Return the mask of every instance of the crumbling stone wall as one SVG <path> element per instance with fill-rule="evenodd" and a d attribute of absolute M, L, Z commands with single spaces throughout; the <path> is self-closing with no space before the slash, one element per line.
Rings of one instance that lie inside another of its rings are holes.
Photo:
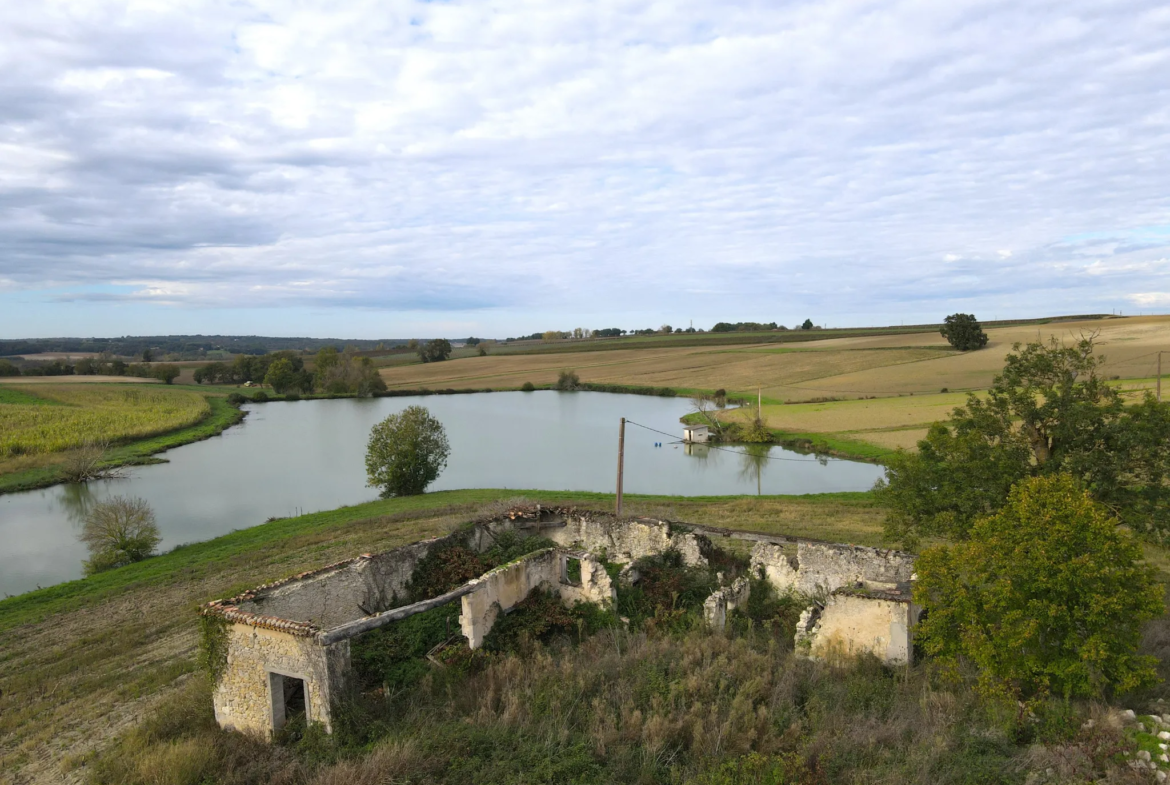
<path fill-rule="evenodd" d="M 389 609 L 404 595 L 406 587 L 418 563 L 440 539 L 430 539 L 374 555 L 366 555 L 299 576 L 295 580 L 279 583 L 237 603 L 238 610 L 259 615 L 305 622 L 322 629 L 326 629 Z"/>
<path fill-rule="evenodd" d="M 865 653 L 872 654 L 886 664 L 900 665 L 912 662 L 911 628 L 916 619 L 916 609 L 908 599 L 886 595 L 868 595 L 846 592 L 838 592 L 827 599 L 823 605 L 813 605 L 802 614 L 797 626 L 796 645 L 798 651 L 813 659 L 823 659 L 838 656 L 855 656 Z"/>
<path fill-rule="evenodd" d="M 731 586 L 722 588 L 714 592 L 704 603 L 704 620 L 714 631 L 721 632 L 725 629 L 728 612 L 745 605 L 750 597 L 750 580 L 746 577 L 740 577 L 733 582 Z"/>
<path fill-rule="evenodd" d="M 657 555 L 669 550 L 678 550 L 687 566 L 706 566 L 708 562 L 702 553 L 699 537 L 691 532 L 673 531 L 669 523 L 650 519 L 622 520 L 611 517 L 585 513 L 566 514 L 563 524 L 540 529 L 539 534 L 565 547 L 577 547 L 593 552 L 604 552 L 609 561 L 618 563 L 631 562 L 643 557 Z"/>
<path fill-rule="evenodd" d="M 461 629 L 471 649 L 479 648 L 500 614 L 508 610 L 525 599 L 535 590 L 556 592 L 567 605 L 585 601 L 603 604 L 611 604 L 616 596 L 611 580 L 599 560 L 587 553 L 570 554 L 581 560 L 581 582 L 569 582 L 565 574 L 565 559 L 571 557 L 560 550 L 550 548 L 530 554 L 519 560 L 492 570 L 469 583 L 473 590 L 462 597 Z"/>
<path fill-rule="evenodd" d="M 332 727 L 330 708 L 334 697 L 343 689 L 350 666 L 349 645 L 347 641 L 323 647 L 310 637 L 238 623 L 227 626 L 227 664 L 213 691 L 213 700 L 216 719 L 220 726 L 269 738 L 274 731 L 273 700 L 270 673 L 301 679 L 305 686 L 307 719 L 311 722 L 321 722 L 328 732 Z"/>
<path fill-rule="evenodd" d="M 914 556 L 908 553 L 858 546 L 801 541 L 796 544 L 796 554 L 793 558 L 783 545 L 769 542 L 757 542 L 751 553 L 751 566 L 753 571 L 759 571 L 779 591 L 795 591 L 802 594 L 825 596 L 841 588 L 861 584 L 874 589 L 894 589 L 909 582 L 913 574 Z"/>

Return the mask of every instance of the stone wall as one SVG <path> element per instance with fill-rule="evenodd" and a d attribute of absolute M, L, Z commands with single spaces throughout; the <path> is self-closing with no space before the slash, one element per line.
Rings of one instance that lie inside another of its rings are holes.
<path fill-rule="evenodd" d="M 375 555 L 366 555 L 303 575 L 257 592 L 251 598 L 235 603 L 239 611 L 282 619 L 309 623 L 320 629 L 327 629 L 389 609 L 400 600 L 417 564 L 440 539 L 431 539 Z"/>
<path fill-rule="evenodd" d="M 801 541 L 796 544 L 795 557 L 783 545 L 767 542 L 757 542 L 752 551 L 751 564 L 753 571 L 759 571 L 780 592 L 790 590 L 809 595 L 826 596 L 840 588 L 860 584 L 873 589 L 895 589 L 908 583 L 913 575 L 914 559 L 912 554 L 896 551 L 857 546 Z"/>
<path fill-rule="evenodd" d="M 533 590 L 543 586 L 549 590 L 555 590 L 560 581 L 561 569 L 560 555 L 558 551 L 550 548 L 530 554 L 518 561 L 497 568 L 470 582 L 476 588 L 462 598 L 461 629 L 471 649 L 479 648 L 498 615 L 524 600 Z"/>
<path fill-rule="evenodd" d="M 676 531 L 672 533 L 670 523 L 648 519 L 624 520 L 587 514 L 570 514 L 565 516 L 563 524 L 540 529 L 538 533 L 564 547 L 579 548 L 593 552 L 604 552 L 610 562 L 627 563 L 646 556 L 658 555 L 668 550 L 678 550 L 687 566 L 707 566 L 707 560 L 702 554 L 699 536 L 689 532 Z"/>
<path fill-rule="evenodd" d="M 814 605 L 803 613 L 797 625 L 796 640 L 797 650 L 814 660 L 871 653 L 887 665 L 900 665 L 912 662 L 911 628 L 916 619 L 917 608 L 905 599 L 878 595 L 872 596 L 849 593 L 838 593 L 829 597 L 823 605 Z"/>
<path fill-rule="evenodd" d="M 303 679 L 306 689 L 308 721 L 321 723 L 331 732 L 330 707 L 333 699 L 343 687 L 350 668 L 349 643 L 345 641 L 329 646 L 321 646 L 315 639 L 243 624 L 230 624 L 227 628 L 228 653 L 226 667 L 214 689 L 213 698 L 216 720 L 223 727 L 269 738 L 275 729 L 270 674 Z"/>
<path fill-rule="evenodd" d="M 708 625 L 716 631 L 721 632 L 725 629 L 728 612 L 746 604 L 750 597 L 750 580 L 746 577 L 740 577 L 733 582 L 731 586 L 722 588 L 713 593 L 704 603 L 704 617 Z"/>
<path fill-rule="evenodd" d="M 569 553 L 550 548 L 530 554 L 519 560 L 495 569 L 467 584 L 473 587 L 472 591 L 462 597 L 461 629 L 471 649 L 479 648 L 500 614 L 507 611 L 528 597 L 531 592 L 538 589 L 555 593 L 568 605 L 584 602 L 593 602 L 604 605 L 610 605 L 617 597 L 610 578 L 599 560 L 589 553 Z M 569 581 L 566 572 L 566 561 L 570 558 L 580 559 L 581 574 L 579 582 Z"/>

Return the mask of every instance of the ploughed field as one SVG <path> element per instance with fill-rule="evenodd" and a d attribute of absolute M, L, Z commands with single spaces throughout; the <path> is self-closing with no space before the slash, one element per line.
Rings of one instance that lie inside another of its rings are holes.
<path fill-rule="evenodd" d="M 652 348 L 560 352 L 550 343 L 551 353 L 505 353 L 425 364 L 402 362 L 380 371 L 390 389 L 448 388 L 515 389 L 530 381 L 536 386 L 553 384 L 562 370 L 573 369 L 583 382 L 706 391 L 717 390 L 752 398 L 762 389 L 765 419 L 771 428 L 786 434 L 826 437 L 849 451 L 872 456 L 897 447 L 913 447 L 931 423 L 945 418 L 954 407 L 962 404 L 966 392 L 986 389 L 1001 368 L 1014 343 L 1056 338 L 1070 342 L 1096 332 L 1098 352 L 1106 358 L 1103 374 L 1134 390 L 1152 388 L 1159 350 L 1170 351 L 1170 316 L 1149 316 L 1057 322 L 986 329 L 991 342 L 984 350 L 963 353 L 953 350 L 938 333 L 839 337 L 800 343 L 663 347 L 665 337 Z"/>

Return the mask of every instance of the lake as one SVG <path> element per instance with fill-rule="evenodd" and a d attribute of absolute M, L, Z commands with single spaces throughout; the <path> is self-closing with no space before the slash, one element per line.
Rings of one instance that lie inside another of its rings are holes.
<path fill-rule="evenodd" d="M 740 448 L 677 444 L 682 432 L 679 418 L 691 410 L 686 399 L 598 393 L 538 391 L 416 397 L 275 402 L 249 406 L 247 419 L 217 437 L 166 452 L 168 463 L 130 468 L 126 478 L 0 496 L 0 594 L 13 594 L 79 577 L 86 549 L 75 539 L 86 510 L 94 501 L 114 495 L 140 496 L 153 505 L 163 537 L 163 549 L 259 524 L 267 519 L 329 509 L 375 499 L 378 493 L 365 486 L 364 449 L 373 424 L 413 403 L 425 406 L 445 425 L 452 449 L 447 467 L 430 490 L 481 488 L 614 491 L 620 417 L 674 436 L 626 425 L 625 489 L 627 493 L 675 495 L 795 494 L 868 490 L 885 471 L 881 466 L 859 462 L 819 459 L 774 447 L 753 457 Z"/>

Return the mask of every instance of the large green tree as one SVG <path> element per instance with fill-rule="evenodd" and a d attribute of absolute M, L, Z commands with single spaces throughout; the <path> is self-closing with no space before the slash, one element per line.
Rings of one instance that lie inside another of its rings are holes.
<path fill-rule="evenodd" d="M 983 690 L 1017 699 L 1049 694 L 1065 697 L 1092 697 L 1129 691 L 1156 682 L 1155 658 L 1137 655 L 1143 623 L 1164 613 L 1162 592 L 1151 567 L 1141 564 L 1142 552 L 1136 540 L 1067 474 L 1025 479 L 1013 489 L 1006 504 L 997 514 L 977 521 L 965 542 L 926 549 L 917 559 L 914 598 L 927 611 L 917 630 L 916 642 L 938 660 L 955 666 L 964 659 L 977 665 Z"/>
<path fill-rule="evenodd" d="M 423 363 L 443 361 L 449 359 L 452 349 L 450 342 L 445 339 L 434 339 L 419 347 L 418 348 L 418 355 Z"/>
<path fill-rule="evenodd" d="M 1012 486 L 1025 477 L 1068 473 L 1124 523 L 1153 541 L 1170 535 L 1170 411 L 1147 394 L 1140 403 L 1127 406 L 1116 389 L 1106 383 L 1099 371 L 1104 358 L 1095 354 L 1091 337 L 1069 346 L 1056 341 L 1014 346 L 1003 369 L 985 395 L 969 394 L 966 405 L 955 409 L 948 421 L 933 425 L 914 453 L 899 451 L 887 461 L 887 478 L 877 484 L 878 495 L 888 508 L 887 535 L 911 545 L 922 535 L 964 539 L 976 518 L 996 512 L 1005 502 Z"/>
<path fill-rule="evenodd" d="M 366 464 L 369 486 L 380 488 L 382 497 L 415 495 L 423 493 L 428 485 L 436 479 L 445 467 L 450 450 L 444 427 L 423 406 L 409 406 L 400 413 L 391 415 L 373 427 L 367 447 Z"/>
<path fill-rule="evenodd" d="M 979 323 L 972 314 L 957 313 L 945 317 L 944 325 L 940 330 L 941 335 L 954 347 L 962 351 L 976 350 L 985 347 L 989 339 Z"/>

